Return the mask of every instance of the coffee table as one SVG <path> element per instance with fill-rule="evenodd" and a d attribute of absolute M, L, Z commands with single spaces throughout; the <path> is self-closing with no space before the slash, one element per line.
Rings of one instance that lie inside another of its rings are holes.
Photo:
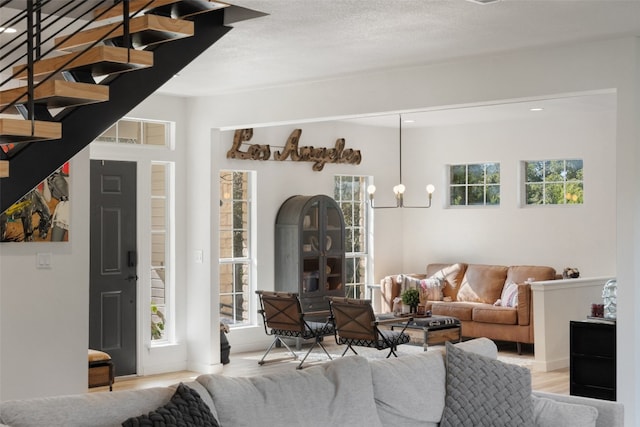
<path fill-rule="evenodd" d="M 460 342 L 462 338 L 460 320 L 454 317 L 434 315 L 429 317 L 416 318 L 407 325 L 405 331 L 411 338 L 411 343 L 422 344 L 424 351 L 427 351 L 429 345 L 442 344 L 446 342 Z M 400 322 L 390 325 L 391 329 L 400 328 L 404 328 L 407 323 L 408 322 Z"/>

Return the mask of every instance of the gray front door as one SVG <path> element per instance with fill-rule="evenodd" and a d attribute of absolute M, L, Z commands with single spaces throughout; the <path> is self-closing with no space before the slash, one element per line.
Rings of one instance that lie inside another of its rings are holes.
<path fill-rule="evenodd" d="M 136 374 L 136 298 L 137 276 L 136 227 L 136 164 L 132 162 L 91 160 L 90 231 L 90 279 L 89 344 L 90 348 L 106 352 L 111 356 L 115 366 L 115 374 L 119 376 Z"/>

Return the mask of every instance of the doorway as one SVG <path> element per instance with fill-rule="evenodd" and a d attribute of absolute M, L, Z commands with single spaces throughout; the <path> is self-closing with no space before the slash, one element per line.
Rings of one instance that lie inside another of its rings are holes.
<path fill-rule="evenodd" d="M 90 291 L 89 324 L 89 348 L 109 353 L 115 366 L 115 375 L 119 376 L 136 374 L 136 338 L 137 277 L 136 191 L 137 171 L 135 162 L 91 160 L 90 173 Z"/>

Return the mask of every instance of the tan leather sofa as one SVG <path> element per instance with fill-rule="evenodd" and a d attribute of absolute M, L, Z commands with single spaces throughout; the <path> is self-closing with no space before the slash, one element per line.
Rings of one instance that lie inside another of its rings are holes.
<path fill-rule="evenodd" d="M 535 281 L 552 280 L 559 277 L 553 268 L 542 266 L 506 266 L 456 263 L 458 264 L 428 264 L 425 274 L 414 274 L 410 276 L 417 279 L 438 278 L 442 280 L 443 301 L 426 301 L 422 304 L 435 315 L 453 316 L 461 320 L 463 337 L 485 337 L 495 340 L 516 342 L 520 352 L 520 343 L 534 343 L 532 298 L 530 284 L 525 282 L 529 279 Z M 386 276 L 381 282 L 382 312 L 391 312 L 394 299 L 401 293 L 401 284 L 397 282 L 398 275 Z M 516 307 L 507 307 L 493 304 L 501 297 L 504 286 L 510 283 L 517 284 L 518 302 Z"/>

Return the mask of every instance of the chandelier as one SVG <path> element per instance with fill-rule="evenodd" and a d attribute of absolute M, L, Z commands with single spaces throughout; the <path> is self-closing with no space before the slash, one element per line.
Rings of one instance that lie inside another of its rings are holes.
<path fill-rule="evenodd" d="M 375 185 L 368 185 L 367 190 L 369 197 L 369 203 L 372 209 L 404 208 L 431 208 L 432 198 L 435 188 L 431 183 L 426 186 L 427 198 L 427 204 L 423 206 L 404 206 L 404 195 L 406 188 L 404 184 L 402 184 L 402 116 L 400 113 L 399 116 L 399 184 L 393 187 L 393 191 L 395 195 L 396 202 L 396 206 L 375 206 L 374 199 L 374 194 L 376 190 Z"/>

